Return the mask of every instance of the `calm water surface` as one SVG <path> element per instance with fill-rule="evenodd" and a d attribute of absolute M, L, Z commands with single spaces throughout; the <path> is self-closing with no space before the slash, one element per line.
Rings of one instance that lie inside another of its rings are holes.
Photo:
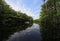
<path fill-rule="evenodd" d="M 29 27 L 25 30 L 18 32 L 17 32 L 10 36 L 8 40 L 6 41 L 40 41 L 41 40 L 41 36 L 40 29 L 38 24 L 33 24 L 33 26 L 31 27 Z"/>

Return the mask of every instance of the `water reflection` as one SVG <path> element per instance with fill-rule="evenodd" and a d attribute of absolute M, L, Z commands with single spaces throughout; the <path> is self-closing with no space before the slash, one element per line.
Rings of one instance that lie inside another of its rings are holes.
<path fill-rule="evenodd" d="M 6 41 L 40 41 L 40 37 L 41 33 L 40 35 L 39 25 L 37 24 L 33 24 L 33 26 L 28 28 L 25 30 L 18 32 L 17 32 L 12 35 L 10 36 L 12 37 L 8 37 L 10 38 Z"/>

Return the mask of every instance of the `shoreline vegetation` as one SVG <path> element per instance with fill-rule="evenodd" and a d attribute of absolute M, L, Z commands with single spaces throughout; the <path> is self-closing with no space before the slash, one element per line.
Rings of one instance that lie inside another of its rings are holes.
<path fill-rule="evenodd" d="M 47 2 L 44 2 L 43 6 L 42 4 L 42 9 L 40 13 L 40 17 L 37 21 L 36 19 L 36 24 L 37 22 L 40 26 L 40 28 L 42 32 L 42 41 L 60 41 L 60 0 L 47 0 Z M 45 1 L 46 0 L 44 0 L 44 1 Z"/>
<path fill-rule="evenodd" d="M 27 28 L 28 27 L 32 26 L 33 24 L 33 18 L 30 16 L 28 16 L 24 13 L 16 11 L 12 9 L 11 8 L 4 0 L 0 0 L 0 41 L 4 41 L 3 40 L 5 41 L 9 36 L 15 32 L 23 30 Z"/>

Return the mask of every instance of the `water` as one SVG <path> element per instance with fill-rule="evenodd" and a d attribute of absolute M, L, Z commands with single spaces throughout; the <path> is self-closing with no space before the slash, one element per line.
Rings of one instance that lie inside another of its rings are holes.
<path fill-rule="evenodd" d="M 17 32 L 10 36 L 8 40 L 6 41 L 40 41 L 41 40 L 41 36 L 39 26 L 38 24 L 33 24 L 33 26 L 28 28 L 25 30 L 18 32 Z"/>

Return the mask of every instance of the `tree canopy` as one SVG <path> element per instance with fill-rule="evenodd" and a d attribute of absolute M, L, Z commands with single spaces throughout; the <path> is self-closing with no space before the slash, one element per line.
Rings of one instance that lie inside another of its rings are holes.
<path fill-rule="evenodd" d="M 24 13 L 16 11 L 12 9 L 11 8 L 4 0 L 0 0 L 0 41 L 2 41 L 8 38 L 8 36 L 15 32 L 26 29 L 27 27 L 32 26 L 33 22 L 33 18 L 29 16 L 28 16 Z M 25 23 L 28 22 L 30 23 Z"/>
<path fill-rule="evenodd" d="M 42 40 L 45 41 L 60 41 L 60 0 L 47 0 L 47 2 L 45 2 L 42 6 L 42 10 L 40 14 L 40 20 L 39 18 L 40 22 L 40 25 L 42 33 Z"/>

